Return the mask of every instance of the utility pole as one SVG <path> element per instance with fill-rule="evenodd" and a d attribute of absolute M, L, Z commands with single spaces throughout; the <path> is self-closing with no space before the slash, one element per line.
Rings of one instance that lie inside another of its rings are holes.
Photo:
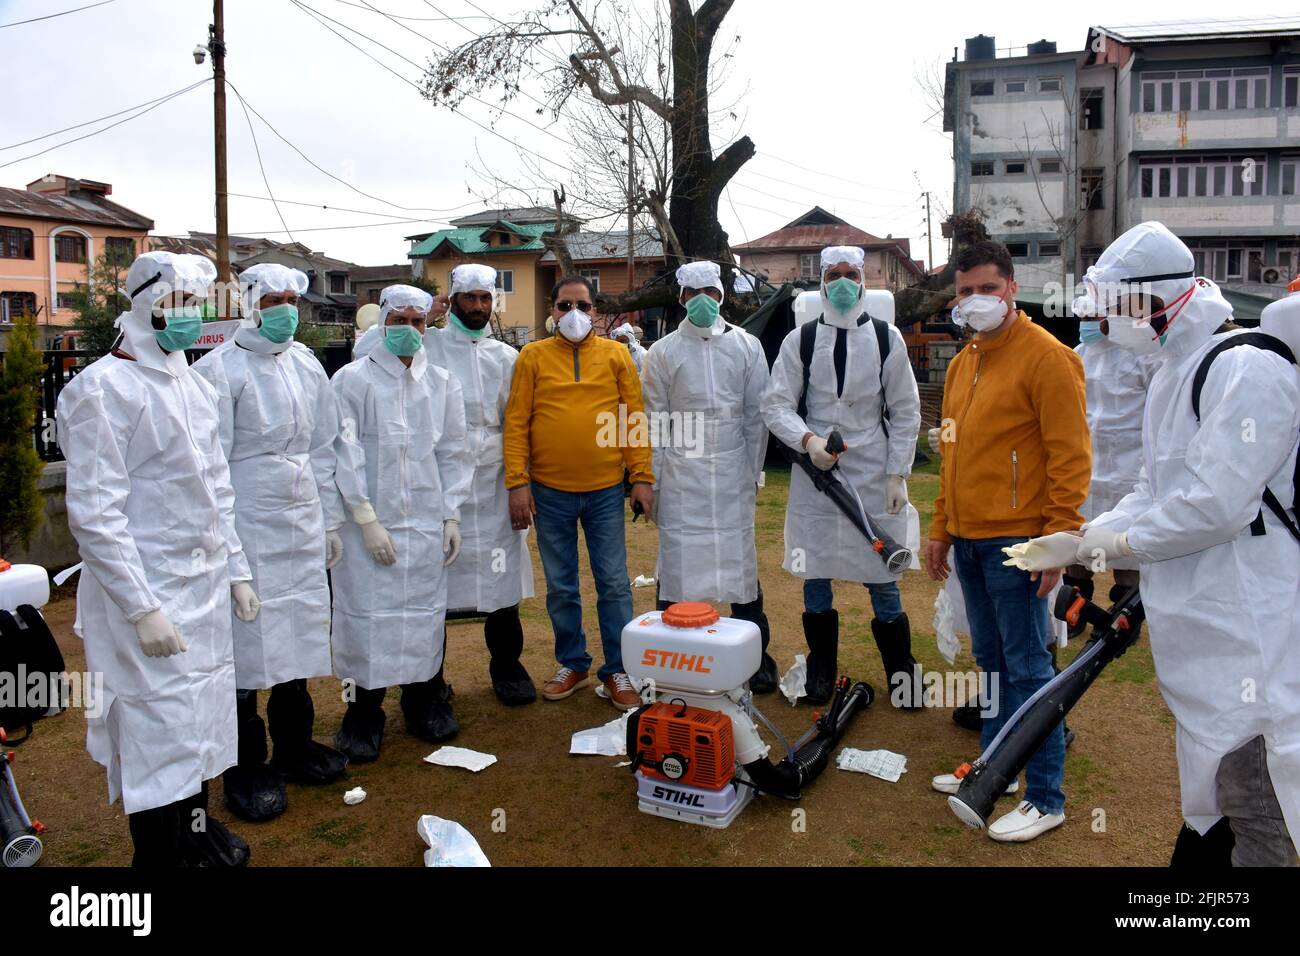
<path fill-rule="evenodd" d="M 930 192 L 925 190 L 924 194 L 926 202 L 927 218 L 927 270 L 932 271 L 934 266 L 933 257 L 931 226 L 931 215 Z"/>
<path fill-rule="evenodd" d="M 635 190 L 633 122 L 634 117 L 633 104 L 629 102 L 627 108 L 628 173 L 627 208 L 628 225 L 627 230 L 627 288 L 629 292 L 635 288 L 635 256 L 634 211 Z"/>
<path fill-rule="evenodd" d="M 218 297 L 219 318 L 229 318 L 231 270 L 227 202 L 228 198 L 227 187 L 225 70 L 224 21 L 223 0 L 213 0 L 213 23 L 210 27 L 209 49 L 213 59 L 214 89 L 215 204 L 217 261 L 218 279 L 224 291 Z"/>

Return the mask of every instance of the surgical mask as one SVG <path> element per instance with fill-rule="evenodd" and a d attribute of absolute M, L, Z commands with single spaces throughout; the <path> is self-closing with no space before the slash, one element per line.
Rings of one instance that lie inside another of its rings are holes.
<path fill-rule="evenodd" d="M 720 303 L 707 294 L 699 293 L 689 300 L 686 304 L 686 312 L 688 320 L 693 324 L 702 328 L 711 327 L 716 321 L 720 313 Z"/>
<path fill-rule="evenodd" d="M 849 278 L 838 278 L 826 285 L 826 297 L 831 306 L 841 313 L 846 312 L 858 302 L 861 294 L 861 287 L 859 283 Z"/>
<path fill-rule="evenodd" d="M 180 308 L 163 309 L 162 314 L 167 326 L 162 330 L 155 330 L 154 334 L 160 347 L 169 352 L 180 352 L 190 347 L 200 336 L 202 332 L 201 308 L 197 304 Z"/>
<path fill-rule="evenodd" d="M 476 339 L 480 338 L 486 333 L 487 325 L 485 324 L 481 327 L 476 329 L 468 327 L 460 317 L 452 311 L 449 315 L 450 320 L 458 329 L 471 338 Z"/>
<path fill-rule="evenodd" d="M 1126 316 L 1113 316 L 1108 319 L 1108 338 L 1112 344 L 1139 354 L 1153 354 L 1159 351 L 1164 341 L 1164 335 L 1157 335 L 1151 325 L 1146 320 L 1136 320 Z"/>
<path fill-rule="evenodd" d="M 560 332 L 566 339 L 575 344 L 585 339 L 591 330 L 592 324 L 590 316 L 576 308 L 561 316 L 558 322 L 558 328 Z"/>
<path fill-rule="evenodd" d="M 411 357 L 422 347 L 422 337 L 420 332 L 411 325 L 398 325 L 386 326 L 384 332 L 384 344 L 391 353 L 399 357 Z"/>
<path fill-rule="evenodd" d="M 1101 323 L 1099 319 L 1095 321 L 1080 321 L 1079 328 L 1080 340 L 1082 344 L 1091 344 L 1102 340 L 1106 337 L 1101 331 Z"/>
<path fill-rule="evenodd" d="M 293 337 L 299 322 L 299 313 L 296 305 L 286 303 L 259 310 L 260 321 L 259 332 L 266 339 L 277 344 L 285 342 Z"/>
<path fill-rule="evenodd" d="M 999 296 L 980 294 L 973 294 L 960 301 L 953 312 L 954 323 L 960 326 L 967 326 L 977 332 L 987 331 L 996 328 L 1004 321 L 1008 310 L 1006 302 Z"/>

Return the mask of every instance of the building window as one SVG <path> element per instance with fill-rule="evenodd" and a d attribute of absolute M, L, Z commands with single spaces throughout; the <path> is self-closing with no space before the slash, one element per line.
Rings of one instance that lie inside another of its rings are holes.
<path fill-rule="evenodd" d="M 513 270 L 497 270 L 496 288 L 507 295 L 514 293 Z"/>
<path fill-rule="evenodd" d="M 55 256 L 56 262 L 73 263 L 86 263 L 87 245 L 85 236 L 77 234 L 61 234 L 55 237 Z"/>
<path fill-rule="evenodd" d="M 1026 163 L 1022 160 L 1008 160 L 1004 162 L 1004 170 L 1006 175 L 1023 175 L 1026 171 Z"/>
<path fill-rule="evenodd" d="M 1281 195 L 1297 195 L 1297 181 L 1300 177 L 1300 157 L 1284 157 L 1280 163 L 1281 185 Z"/>
<path fill-rule="evenodd" d="M 378 304 L 379 300 L 380 290 L 373 288 L 368 290 L 367 299 L 368 303 Z"/>
<path fill-rule="evenodd" d="M 994 175 L 994 165 L 993 161 L 971 161 L 971 176 L 973 177 Z"/>
<path fill-rule="evenodd" d="M 1300 67 L 1287 67 L 1284 74 L 1284 83 L 1283 100 L 1285 108 L 1294 109 L 1300 106 Z"/>
<path fill-rule="evenodd" d="M 1162 112 L 1257 109 L 1269 108 L 1269 67 L 1243 67 L 1182 71 L 1148 72 L 1141 74 L 1141 104 L 1143 112 Z"/>
<path fill-rule="evenodd" d="M 592 284 L 593 294 L 599 294 L 600 288 L 600 269 L 579 269 L 579 275 L 585 278 Z"/>
<path fill-rule="evenodd" d="M 1266 163 L 1263 156 L 1178 156 L 1143 161 L 1140 167 L 1139 182 L 1139 193 L 1142 198 L 1159 198 L 1264 195 L 1266 191 L 1265 175 Z M 1284 189 L 1286 180 L 1286 159 L 1282 170 Z"/>
<path fill-rule="evenodd" d="M 1024 80 L 1007 80 L 1004 89 L 1007 94 L 1013 94 L 1024 93 L 1026 89 L 1026 85 Z"/>
<path fill-rule="evenodd" d="M 1102 168 L 1082 168 L 1080 175 L 1080 210 L 1099 210 L 1104 209 L 1104 172 Z"/>
<path fill-rule="evenodd" d="M 1040 241 L 1038 244 L 1038 251 L 1039 257 L 1046 258 L 1053 258 L 1061 256 L 1061 243 L 1058 241 Z"/>
<path fill-rule="evenodd" d="M 819 253 L 800 254 L 800 278 L 820 278 Z"/>
<path fill-rule="evenodd" d="M 135 257 L 135 248 L 134 241 L 127 237 L 108 237 L 105 241 L 105 252 L 108 262 L 121 266 L 128 266 Z"/>
<path fill-rule="evenodd" d="M 1043 174 L 1059 174 L 1062 170 L 1062 164 L 1060 160 L 1045 160 L 1039 160 L 1039 172 Z"/>
<path fill-rule="evenodd" d="M 34 259 L 34 252 L 33 233 L 31 229 L 16 227 L 0 227 L 0 257 L 20 259 Z"/>
<path fill-rule="evenodd" d="M 0 305 L 4 310 L 4 320 L 11 323 L 19 316 L 25 313 L 35 315 L 37 309 L 35 292 L 15 292 L 0 292 Z"/>
<path fill-rule="evenodd" d="M 1018 258 L 1027 258 L 1029 254 L 1029 246 L 1028 242 L 1007 242 L 1005 246 L 1009 254 L 1013 259 Z"/>
<path fill-rule="evenodd" d="M 1099 245 L 1090 245 L 1081 245 L 1080 252 L 1079 270 L 1080 274 L 1086 273 L 1087 269 L 1096 264 L 1100 257 L 1103 251 L 1103 247 Z"/>
<path fill-rule="evenodd" d="M 1080 130 L 1100 130 L 1104 128 L 1103 114 L 1104 90 L 1095 88 L 1083 89 L 1080 94 L 1079 125 Z"/>
<path fill-rule="evenodd" d="M 1039 80 L 1039 93 L 1059 93 L 1061 90 L 1061 79 L 1059 78 L 1043 78 Z"/>
<path fill-rule="evenodd" d="M 977 96 L 991 96 L 994 92 L 994 81 L 990 80 L 980 80 L 976 81 L 972 81 L 970 85 L 970 94 L 972 97 Z"/>
<path fill-rule="evenodd" d="M 56 309 L 61 310 L 70 310 L 74 309 L 80 304 L 81 298 L 79 294 L 67 292 L 58 292 L 56 295 Z"/>
<path fill-rule="evenodd" d="M 329 292 L 332 294 L 346 294 L 347 290 L 347 278 L 346 274 L 338 273 L 329 273 Z"/>
<path fill-rule="evenodd" d="M 1263 267 L 1263 246 L 1228 242 L 1214 243 L 1202 241 L 1192 246 L 1196 273 L 1218 282 L 1246 281 L 1261 282 Z"/>

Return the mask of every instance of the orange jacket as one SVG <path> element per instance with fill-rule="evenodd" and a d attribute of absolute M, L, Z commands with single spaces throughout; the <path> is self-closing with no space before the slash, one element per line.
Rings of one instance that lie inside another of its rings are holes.
<path fill-rule="evenodd" d="M 1085 414 L 1085 382 L 1082 362 L 1077 354 L 1018 312 L 1010 328 L 992 340 L 970 342 L 951 362 L 946 375 L 941 428 L 942 453 L 940 491 L 935 503 L 930 538 L 947 541 L 954 537 L 974 539 L 1040 535 L 1079 528 L 1084 522 L 1080 510 L 1088 492 L 1091 470 L 1090 436 Z"/>
<path fill-rule="evenodd" d="M 625 466 L 632 482 L 653 482 L 650 436 L 644 418 L 641 384 L 627 346 L 592 333 L 575 347 L 560 334 L 525 345 L 515 364 L 503 428 L 506 487 L 512 489 L 534 481 L 559 491 L 582 492 L 599 490 L 621 483 Z"/>

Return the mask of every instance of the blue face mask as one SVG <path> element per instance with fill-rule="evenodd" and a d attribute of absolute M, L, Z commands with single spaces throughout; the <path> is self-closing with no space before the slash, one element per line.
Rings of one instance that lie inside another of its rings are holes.
<path fill-rule="evenodd" d="M 422 337 L 420 332 L 412 326 L 403 324 L 384 327 L 384 345 L 393 354 L 399 357 L 412 357 L 422 346 Z"/>
<path fill-rule="evenodd" d="M 712 327 L 720 314 L 720 303 L 707 294 L 699 293 L 689 300 L 685 305 L 688 320 L 693 324 L 702 328 Z"/>
<path fill-rule="evenodd" d="M 155 330 L 154 334 L 160 347 L 167 352 L 183 351 L 193 345 L 202 333 L 202 310 L 197 304 L 180 308 L 163 309 L 162 314 L 167 326 L 162 330 Z"/>
<path fill-rule="evenodd" d="M 827 284 L 826 291 L 827 299 L 833 308 L 840 312 L 846 312 L 858 302 L 861 292 L 861 287 L 859 283 L 849 278 L 839 278 Z"/>
<path fill-rule="evenodd" d="M 1079 328 L 1080 340 L 1082 344 L 1088 344 L 1103 340 L 1105 337 L 1100 328 L 1101 324 L 1100 319 L 1096 321 L 1080 321 Z"/>
<path fill-rule="evenodd" d="M 259 332 L 266 339 L 277 344 L 285 342 L 292 338 L 296 331 L 299 320 L 299 314 L 296 306 L 288 303 L 284 303 L 260 310 L 261 322 L 259 326 Z"/>

